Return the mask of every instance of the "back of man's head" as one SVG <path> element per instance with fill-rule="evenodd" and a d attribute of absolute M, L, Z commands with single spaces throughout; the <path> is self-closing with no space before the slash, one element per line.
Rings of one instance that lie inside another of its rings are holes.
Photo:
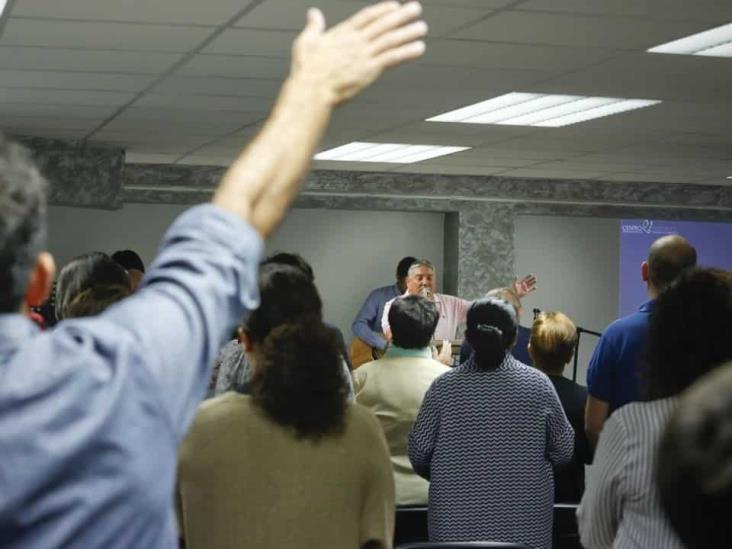
<path fill-rule="evenodd" d="M 46 246 L 47 227 L 46 214 L 46 182 L 33 163 L 29 154 L 24 148 L 8 140 L 0 133 L 0 313 L 11 313 L 19 311 L 26 291 L 30 275 L 38 255 Z"/>
<path fill-rule="evenodd" d="M 314 272 L 310 264 L 300 255 L 296 253 L 283 252 L 279 252 L 266 258 L 262 263 L 263 265 L 272 264 L 290 265 L 299 269 L 312 281 L 314 281 Z"/>
<path fill-rule="evenodd" d="M 397 280 L 401 280 L 407 277 L 410 266 L 417 260 L 411 256 L 407 256 L 400 260 L 397 266 L 396 272 L 396 276 Z"/>
<path fill-rule="evenodd" d="M 128 249 L 124 250 L 118 250 L 111 255 L 111 258 L 123 267 L 126 271 L 135 270 L 145 273 L 145 268 L 144 263 L 140 256 L 135 251 Z"/>
<path fill-rule="evenodd" d="M 686 269 L 696 265 L 697 257 L 695 248 L 684 238 L 679 235 L 667 235 L 656 240 L 650 247 L 648 257 L 648 282 L 659 292 L 663 290 L 670 284 Z"/>
<path fill-rule="evenodd" d="M 391 306 L 388 317 L 391 330 L 393 344 L 403 349 L 419 349 L 429 346 L 439 319 L 439 314 L 434 302 L 418 295 L 411 295 L 395 299 Z"/>

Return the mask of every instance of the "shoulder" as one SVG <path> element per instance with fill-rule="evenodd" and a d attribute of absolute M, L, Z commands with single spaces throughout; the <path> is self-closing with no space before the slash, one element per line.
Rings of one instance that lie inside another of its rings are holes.
<path fill-rule="evenodd" d="M 348 403 L 346 418 L 348 428 L 366 435 L 379 437 L 381 434 L 381 427 L 379 422 L 375 415 L 366 407 L 357 403 Z"/>
<path fill-rule="evenodd" d="M 611 323 L 606 329 L 602 337 L 604 338 L 611 337 L 619 337 L 635 330 L 641 329 L 647 327 L 649 316 L 647 312 L 635 312 L 631 314 L 620 318 Z"/>
<path fill-rule="evenodd" d="M 244 416 L 248 414 L 252 411 L 252 403 L 250 395 L 245 395 L 230 391 L 214 398 L 203 401 L 199 407 L 194 425 L 195 427 L 208 426 L 215 424 L 233 415 L 240 415 Z"/>
<path fill-rule="evenodd" d="M 675 406 L 676 398 L 673 397 L 645 402 L 633 402 L 626 404 L 617 410 L 613 412 L 608 421 L 613 420 L 624 428 L 630 430 L 641 428 L 657 426 L 665 421 L 671 414 Z"/>

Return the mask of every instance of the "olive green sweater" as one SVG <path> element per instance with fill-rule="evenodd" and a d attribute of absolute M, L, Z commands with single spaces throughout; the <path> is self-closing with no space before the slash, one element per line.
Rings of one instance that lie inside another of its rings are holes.
<path fill-rule="evenodd" d="M 176 501 L 181 535 L 188 549 L 271 548 L 355 549 L 371 542 L 370 547 L 388 548 L 392 546 L 394 514 L 394 489 L 388 448 L 378 422 L 369 411 L 357 405 L 348 405 L 345 433 L 315 441 L 297 439 L 292 431 L 277 424 L 254 406 L 250 397 L 234 393 L 227 393 L 203 403 L 180 452 Z"/>

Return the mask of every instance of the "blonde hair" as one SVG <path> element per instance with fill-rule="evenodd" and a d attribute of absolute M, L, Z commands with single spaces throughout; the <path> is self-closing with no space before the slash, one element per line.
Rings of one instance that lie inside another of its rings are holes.
<path fill-rule="evenodd" d="M 560 372 L 573 356 L 577 340 L 576 326 L 570 318 L 561 312 L 542 312 L 536 318 L 532 326 L 530 341 L 530 352 L 535 366 L 542 370 L 556 372 Z"/>

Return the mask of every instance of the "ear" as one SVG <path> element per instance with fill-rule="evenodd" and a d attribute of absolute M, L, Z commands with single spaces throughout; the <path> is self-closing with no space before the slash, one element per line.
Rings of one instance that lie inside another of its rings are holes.
<path fill-rule="evenodd" d="M 25 305 L 30 307 L 42 305 L 50 295 L 56 271 L 55 261 L 49 252 L 42 252 L 37 256 L 36 261 L 30 276 L 25 298 Z"/>
<path fill-rule="evenodd" d="M 643 261 L 641 264 L 641 273 L 642 281 L 646 283 L 649 283 L 650 279 L 649 278 L 649 265 L 647 261 Z"/>

